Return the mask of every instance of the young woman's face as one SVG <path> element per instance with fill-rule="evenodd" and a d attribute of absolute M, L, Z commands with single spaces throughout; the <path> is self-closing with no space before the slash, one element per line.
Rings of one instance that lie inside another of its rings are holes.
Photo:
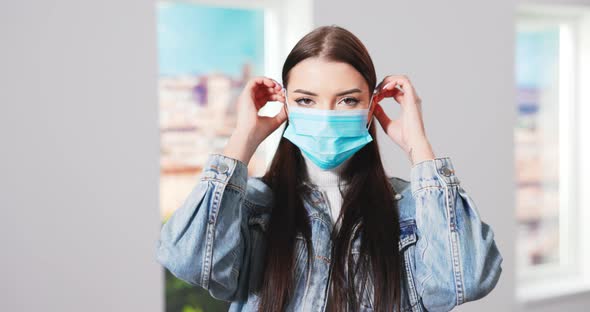
<path fill-rule="evenodd" d="M 353 67 L 347 63 L 327 61 L 328 60 L 317 58 L 307 58 L 292 68 L 290 72 L 287 92 L 288 102 L 288 106 L 295 106 L 327 110 L 338 110 L 365 109 L 369 108 L 370 95 L 368 85 L 362 75 Z"/>

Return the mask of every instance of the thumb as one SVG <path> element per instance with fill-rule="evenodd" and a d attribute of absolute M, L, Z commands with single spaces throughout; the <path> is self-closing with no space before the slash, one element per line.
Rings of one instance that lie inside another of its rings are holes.
<path fill-rule="evenodd" d="M 391 123 L 391 119 L 387 116 L 382 107 L 378 102 L 374 110 L 374 115 L 377 119 L 383 130 L 387 132 L 387 129 Z"/>
<path fill-rule="evenodd" d="M 281 105 L 281 109 L 278 114 L 274 117 L 273 116 L 274 122 L 276 127 L 280 126 L 287 118 L 287 114 L 285 109 L 285 105 Z"/>

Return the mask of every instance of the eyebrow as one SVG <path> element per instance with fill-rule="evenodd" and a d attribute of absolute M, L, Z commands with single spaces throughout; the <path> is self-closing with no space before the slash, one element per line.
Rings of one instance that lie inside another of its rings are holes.
<path fill-rule="evenodd" d="M 336 96 L 346 95 L 347 94 L 354 93 L 358 93 L 362 92 L 361 90 L 357 88 L 354 88 L 352 89 L 337 93 Z M 292 92 L 297 93 L 301 93 L 306 94 L 312 96 L 318 96 L 318 95 L 310 91 L 308 91 L 300 89 L 297 89 Z"/>

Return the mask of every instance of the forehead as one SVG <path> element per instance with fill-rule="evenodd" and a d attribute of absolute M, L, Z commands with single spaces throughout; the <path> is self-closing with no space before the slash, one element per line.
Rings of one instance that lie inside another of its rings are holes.
<path fill-rule="evenodd" d="M 298 89 L 302 89 L 322 94 L 324 93 L 329 94 L 352 88 L 359 88 L 365 92 L 368 92 L 368 85 L 363 77 L 354 67 L 347 63 L 330 61 L 325 59 L 317 58 L 309 58 L 300 62 L 291 69 L 289 76 L 288 88 L 291 90 Z"/>

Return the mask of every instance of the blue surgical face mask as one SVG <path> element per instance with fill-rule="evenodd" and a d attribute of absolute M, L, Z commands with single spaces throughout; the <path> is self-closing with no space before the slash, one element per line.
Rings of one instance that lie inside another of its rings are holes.
<path fill-rule="evenodd" d="M 320 168 L 325 170 L 335 168 L 374 139 L 368 131 L 371 121 L 367 120 L 373 100 L 372 95 L 368 109 L 333 110 L 326 110 L 294 106 L 288 107 L 288 98 L 286 102 L 289 123 L 283 135 L 300 149 L 304 155 Z M 287 93 L 285 88 L 285 97 Z"/>

